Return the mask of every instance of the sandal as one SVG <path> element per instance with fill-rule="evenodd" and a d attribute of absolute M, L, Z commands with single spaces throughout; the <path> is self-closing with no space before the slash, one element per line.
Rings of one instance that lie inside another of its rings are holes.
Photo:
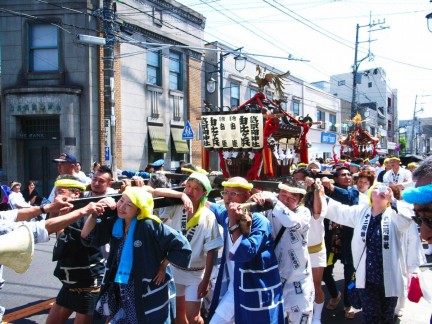
<path fill-rule="evenodd" d="M 354 319 L 355 317 L 355 313 L 353 309 L 351 308 L 353 307 L 346 307 L 344 308 L 345 314 L 345 318 L 348 319 Z"/>
<path fill-rule="evenodd" d="M 335 310 L 340 302 L 341 300 L 341 292 L 339 292 L 337 297 L 335 298 L 331 298 L 326 306 L 327 309 L 331 310 Z"/>

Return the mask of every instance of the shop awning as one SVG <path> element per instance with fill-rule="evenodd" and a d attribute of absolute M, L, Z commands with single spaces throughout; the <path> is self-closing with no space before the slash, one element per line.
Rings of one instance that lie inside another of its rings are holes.
<path fill-rule="evenodd" d="M 152 146 L 154 152 L 160 152 L 164 153 L 168 152 L 168 144 L 167 146 L 165 131 L 163 126 L 150 126 L 149 124 L 148 128 Z"/>
<path fill-rule="evenodd" d="M 175 148 L 176 152 L 182 154 L 180 153 L 188 154 L 189 152 L 189 148 L 187 142 L 187 141 L 182 139 L 182 135 L 183 129 L 181 128 L 171 127 L 171 132 L 174 143 Z"/>

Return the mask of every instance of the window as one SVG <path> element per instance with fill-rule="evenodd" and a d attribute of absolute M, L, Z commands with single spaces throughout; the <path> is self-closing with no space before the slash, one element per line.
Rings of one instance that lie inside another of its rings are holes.
<path fill-rule="evenodd" d="M 169 57 L 170 62 L 169 67 L 169 88 L 173 90 L 182 90 L 181 59 L 181 54 L 173 52 L 170 52 Z"/>
<path fill-rule="evenodd" d="M 162 85 L 161 74 L 161 52 L 159 51 L 155 52 L 151 51 L 147 51 L 147 82 L 148 84 L 161 86 Z"/>
<path fill-rule="evenodd" d="M 294 117 L 300 116 L 300 102 L 296 100 L 293 100 L 292 104 L 292 108 Z"/>
<path fill-rule="evenodd" d="M 150 115 L 151 118 L 159 118 L 159 103 L 161 95 L 161 91 L 158 87 L 157 91 L 156 89 L 149 90 L 149 92 L 148 100 L 149 98 Z"/>
<path fill-rule="evenodd" d="M 336 121 L 336 115 L 334 114 L 329 114 L 329 120 L 331 124 L 330 128 L 329 126 L 329 131 L 336 132 L 336 125 L 335 127 Z"/>
<path fill-rule="evenodd" d="M 368 82 L 368 88 L 372 88 L 372 82 Z"/>
<path fill-rule="evenodd" d="M 181 109 L 183 105 L 183 97 L 178 96 L 174 95 L 170 95 L 170 101 L 171 107 L 173 114 L 173 120 L 178 121 L 180 121 L 182 116 Z"/>
<path fill-rule="evenodd" d="M 254 89 L 250 88 L 250 98 L 251 98 L 258 93 L 258 91 Z"/>
<path fill-rule="evenodd" d="M 33 24 L 29 26 L 29 70 L 32 72 L 50 72 L 59 71 L 59 41 L 58 28 L 50 24 Z"/>
<path fill-rule="evenodd" d="M 237 83 L 235 83 L 231 82 L 230 87 L 230 107 L 238 107 L 240 104 L 240 85 Z"/>
<path fill-rule="evenodd" d="M 271 100 L 273 100 L 274 94 L 273 96 L 273 92 L 269 91 L 266 91 L 266 97 Z"/>
<path fill-rule="evenodd" d="M 153 22 L 155 25 L 162 26 L 162 11 L 155 8 L 153 8 Z"/>
<path fill-rule="evenodd" d="M 319 125 L 319 128 L 324 129 L 325 125 L 325 112 L 323 111 L 317 110 L 317 121 L 322 121 L 322 125 Z"/>
<path fill-rule="evenodd" d="M 338 82 L 338 86 L 344 86 L 345 84 L 345 80 L 339 80 Z"/>
<path fill-rule="evenodd" d="M 342 133 L 341 131 L 342 134 L 347 134 L 348 130 L 348 125 L 345 123 L 340 124 L 342 125 L 341 129 Z"/>

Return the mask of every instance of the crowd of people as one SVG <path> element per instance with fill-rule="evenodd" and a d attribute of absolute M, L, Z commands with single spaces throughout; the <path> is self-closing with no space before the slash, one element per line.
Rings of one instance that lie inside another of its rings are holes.
<path fill-rule="evenodd" d="M 48 241 L 50 233 L 56 233 L 57 239 L 53 252 L 53 260 L 57 262 L 54 275 L 63 283 L 46 323 L 65 323 L 74 312 L 78 323 L 92 323 L 95 316 L 106 318 L 107 323 L 249 323 L 321 323 L 322 309 L 335 310 L 343 300 L 345 318 L 350 319 L 356 316 L 354 308 L 362 308 L 362 323 L 393 323 L 394 317 L 402 315 L 411 277 L 421 275 L 420 268 L 432 252 L 432 157 L 417 165 L 402 166 L 399 157 L 389 157 L 380 163 L 357 159 L 353 161 L 327 160 L 295 165 L 290 176 L 277 185 L 277 190 L 271 191 L 255 188 L 252 183 L 241 177 L 224 178 L 219 198 L 208 198 L 213 189 L 207 173 L 198 167 L 184 163 L 175 171 L 186 175 L 186 181 L 175 183 L 184 187 L 181 191 L 172 189 L 163 169 L 164 160 L 155 161 L 145 172 L 121 171 L 126 178 L 118 191 L 111 188 L 115 176 L 109 167 L 96 163 L 89 177 L 80 173 L 76 158 L 71 153 L 64 153 L 56 160 L 59 175 L 54 185 L 49 204 L 36 206 L 35 184 L 30 182 L 22 200 L 14 198 L 16 209 L 0 212 L 0 235 L 7 235 L 23 223 L 30 227 L 38 243 Z M 339 260 L 344 266 L 344 290 L 339 292 L 333 275 L 334 265 Z M 154 210 L 155 197 L 179 198 L 182 204 Z M 82 197 L 101 197 L 98 201 L 73 211 L 71 202 Z M 33 218 L 47 213 L 50 217 L 28 222 Z M 322 281 L 330 296 L 326 305 Z M 15 181 L 11 188 L 14 193 L 20 192 Z M 423 251 L 422 239 L 430 245 Z M 121 193 L 117 202 L 112 193 Z M 203 303 L 205 297 L 210 303 Z"/>

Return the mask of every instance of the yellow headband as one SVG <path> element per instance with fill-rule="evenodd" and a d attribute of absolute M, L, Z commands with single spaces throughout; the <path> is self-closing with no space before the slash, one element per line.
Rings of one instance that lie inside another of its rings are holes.
<path fill-rule="evenodd" d="M 301 188 L 293 187 L 280 183 L 278 186 L 279 189 L 287 191 L 291 193 L 299 194 L 304 195 L 306 194 L 306 190 Z"/>
<path fill-rule="evenodd" d="M 399 161 L 400 163 L 400 159 L 396 157 L 392 157 L 388 159 L 390 160 L 388 161 Z"/>
<path fill-rule="evenodd" d="M 190 173 L 197 172 L 189 168 L 181 168 L 182 173 L 183 172 L 187 172 Z"/>
<path fill-rule="evenodd" d="M 86 187 L 83 183 L 77 180 L 69 179 L 62 179 L 55 181 L 54 186 L 55 184 L 55 187 L 74 188 L 84 191 L 85 191 Z"/>
<path fill-rule="evenodd" d="M 196 169 L 196 172 L 206 175 L 208 175 L 208 172 L 204 169 L 200 167 L 196 167 L 197 171 Z"/>
<path fill-rule="evenodd" d="M 309 165 L 305 163 L 299 163 L 298 162 L 297 167 L 306 167 Z"/>
<path fill-rule="evenodd" d="M 245 189 L 249 191 L 250 190 L 253 188 L 253 184 L 248 183 L 232 182 L 224 181 L 223 183 L 222 181 L 222 186 L 225 187 L 230 187 L 230 188 L 234 187 L 238 188 L 237 187 Z"/>

